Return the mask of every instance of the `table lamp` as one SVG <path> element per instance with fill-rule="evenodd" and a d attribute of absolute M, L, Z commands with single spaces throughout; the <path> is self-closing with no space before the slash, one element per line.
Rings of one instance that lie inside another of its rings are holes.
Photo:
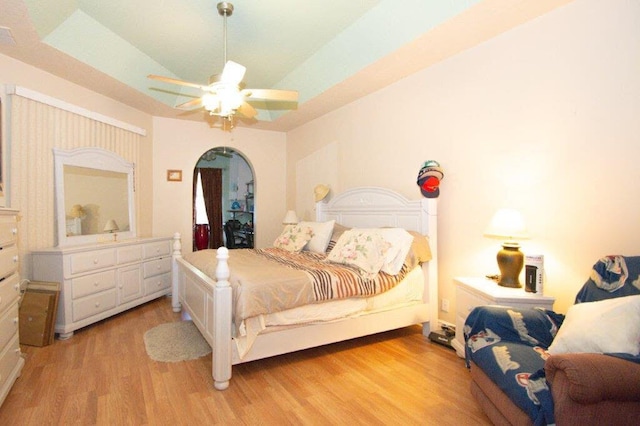
<path fill-rule="evenodd" d="M 515 240 L 529 238 L 527 230 L 522 215 L 517 211 L 513 209 L 501 209 L 496 212 L 484 234 L 486 237 L 503 239 L 502 249 L 497 253 L 497 261 L 500 272 L 500 277 L 497 284 L 501 286 L 517 288 L 521 287 L 519 280 L 519 276 L 524 264 L 524 255 L 519 249 L 519 243 Z"/>
<path fill-rule="evenodd" d="M 297 224 L 298 220 L 296 212 L 292 210 L 288 210 L 284 218 L 282 223 L 285 225 L 290 225 Z"/>

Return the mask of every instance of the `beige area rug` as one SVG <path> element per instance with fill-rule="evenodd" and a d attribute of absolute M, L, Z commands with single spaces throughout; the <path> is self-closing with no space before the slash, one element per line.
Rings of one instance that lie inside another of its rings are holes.
<path fill-rule="evenodd" d="M 144 336 L 145 347 L 148 355 L 154 360 L 164 362 L 175 362 L 196 359 L 211 353 L 211 348 L 192 321 L 181 321 L 169 323 L 159 325 L 147 331 Z"/>

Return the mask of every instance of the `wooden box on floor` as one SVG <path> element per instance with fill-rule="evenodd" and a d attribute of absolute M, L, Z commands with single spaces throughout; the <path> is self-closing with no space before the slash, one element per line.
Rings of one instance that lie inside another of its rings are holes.
<path fill-rule="evenodd" d="M 45 346 L 53 343 L 55 332 L 55 325 L 60 288 L 60 284 L 55 282 L 48 282 L 32 281 L 28 285 L 19 308 L 19 326 L 20 344 L 32 346 Z"/>

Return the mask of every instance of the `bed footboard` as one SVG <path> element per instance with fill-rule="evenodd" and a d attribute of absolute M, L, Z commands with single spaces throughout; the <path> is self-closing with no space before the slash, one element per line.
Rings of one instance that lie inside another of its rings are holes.
<path fill-rule="evenodd" d="M 179 253 L 179 243 L 174 242 L 174 252 L 173 256 L 174 266 L 172 304 L 174 311 L 178 312 L 184 307 L 190 317 L 201 333 L 212 347 L 212 374 L 214 381 L 214 387 L 220 391 L 228 388 L 232 370 L 232 291 L 228 279 L 230 274 L 228 264 L 229 253 L 227 247 L 220 247 L 217 251 L 216 281 L 211 279 L 183 259 Z"/>

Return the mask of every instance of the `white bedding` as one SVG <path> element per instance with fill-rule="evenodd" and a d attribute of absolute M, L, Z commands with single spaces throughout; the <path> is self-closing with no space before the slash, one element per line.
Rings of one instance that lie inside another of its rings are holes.
<path fill-rule="evenodd" d="M 293 308 L 285 311 L 248 318 L 238 328 L 240 335 L 236 335 L 233 339 L 240 359 L 248 352 L 257 335 L 277 330 L 283 327 L 339 320 L 343 318 L 360 316 L 365 313 L 387 310 L 392 308 L 422 301 L 424 288 L 424 277 L 422 269 L 419 265 L 408 273 L 404 279 L 394 287 L 386 292 L 367 298 L 352 298 L 340 300 L 335 300 Z"/>

